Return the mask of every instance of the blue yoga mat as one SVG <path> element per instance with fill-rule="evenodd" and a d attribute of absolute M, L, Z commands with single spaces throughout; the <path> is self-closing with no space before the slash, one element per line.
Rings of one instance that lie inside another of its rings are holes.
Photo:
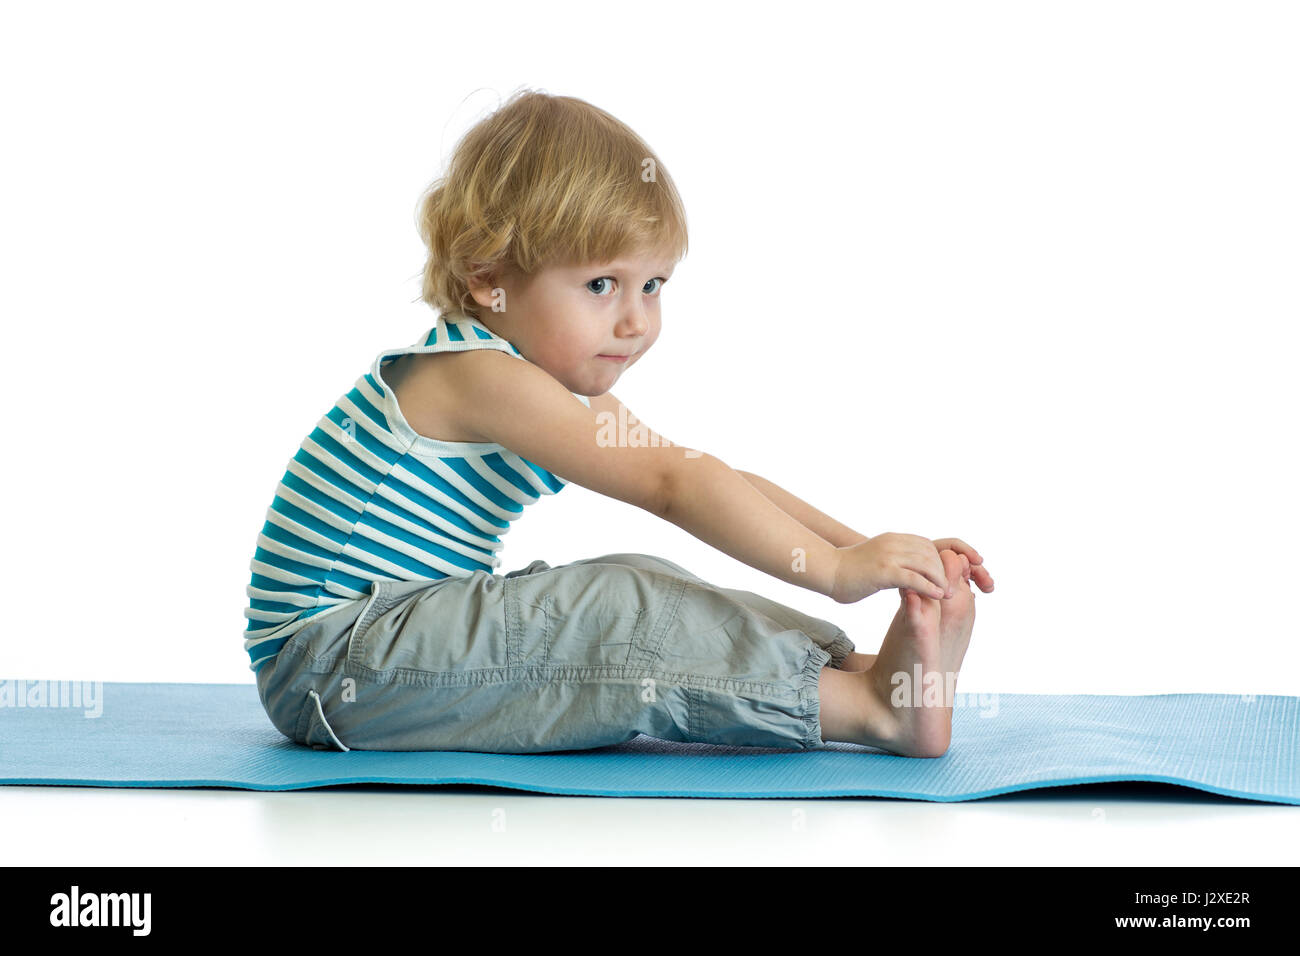
<path fill-rule="evenodd" d="M 355 783 L 487 785 L 553 794 L 738 798 L 873 796 L 956 802 L 1035 788 L 1118 781 L 1151 781 L 1175 784 L 1232 797 L 1300 805 L 1300 697 L 1185 694 L 1134 696 L 1072 695 L 958 695 L 952 744 L 943 758 L 904 758 L 871 748 L 837 743 L 809 751 L 672 743 L 644 736 L 597 750 L 521 755 L 456 752 L 317 751 L 291 742 L 270 725 L 253 684 L 106 683 L 95 706 L 67 706 L 68 693 L 15 694 L 0 700 L 0 784 L 130 787 L 229 787 L 256 790 L 287 790 Z"/>

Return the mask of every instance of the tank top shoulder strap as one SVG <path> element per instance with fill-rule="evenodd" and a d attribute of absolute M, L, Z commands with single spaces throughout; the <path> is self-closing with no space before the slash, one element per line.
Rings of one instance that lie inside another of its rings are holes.
<path fill-rule="evenodd" d="M 488 348 L 502 351 L 523 361 L 528 361 L 511 342 L 494 333 L 484 324 L 474 317 L 464 313 L 439 314 L 435 325 L 422 338 L 408 347 L 384 351 L 377 357 L 371 373 L 377 373 L 400 356 L 410 354 L 423 354 Z M 583 404 L 590 407 L 590 400 L 587 396 L 571 393 Z"/>
<path fill-rule="evenodd" d="M 491 348 L 503 351 L 522 359 L 522 355 L 511 342 L 495 334 L 477 319 L 467 314 L 440 314 L 434 327 L 430 329 L 424 338 L 408 351 L 416 353 L 433 353 L 447 351 L 461 351 L 478 348 Z"/>

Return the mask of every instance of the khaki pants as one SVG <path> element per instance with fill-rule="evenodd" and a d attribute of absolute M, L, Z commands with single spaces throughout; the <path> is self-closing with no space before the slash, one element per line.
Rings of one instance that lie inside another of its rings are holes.
<path fill-rule="evenodd" d="M 627 741 L 640 734 L 673 741 L 801 749 L 822 747 L 818 682 L 823 665 L 839 667 L 854 645 L 839 627 L 747 591 L 713 586 L 663 558 L 623 552 L 553 567 L 540 559 L 503 576 L 481 571 L 436 581 L 376 581 L 369 598 L 302 627 L 257 674 L 258 693 L 274 726 L 298 744 L 338 750 L 438 750 L 527 753 L 597 748 Z"/>

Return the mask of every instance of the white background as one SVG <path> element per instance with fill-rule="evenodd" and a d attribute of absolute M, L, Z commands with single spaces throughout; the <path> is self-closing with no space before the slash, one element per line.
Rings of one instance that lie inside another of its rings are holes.
<path fill-rule="evenodd" d="M 5 8 L 0 26 L 3 358 L 8 401 L 5 571 L 9 594 L 0 668 L 3 678 L 252 683 L 242 639 L 250 559 L 277 483 L 300 441 L 382 350 L 413 343 L 435 320 L 418 296 L 424 250 L 414 226 L 416 201 L 466 130 L 521 86 L 581 97 L 615 114 L 644 136 L 678 184 L 688 211 L 691 249 L 664 290 L 662 338 L 614 390 L 655 431 L 773 480 L 859 531 L 960 537 L 982 552 L 998 588 L 976 595 L 977 620 L 959 692 L 1297 694 L 1295 387 L 1300 249 L 1300 14 L 1291 3 L 1091 2 L 491 5 L 490 10 L 409 3 L 47 4 Z M 863 651 L 874 652 L 898 602 L 892 590 L 850 607 L 772 578 L 629 506 L 575 486 L 530 508 L 506 537 L 502 570 L 626 550 L 662 554 L 714 583 L 755 590 L 840 624 Z"/>

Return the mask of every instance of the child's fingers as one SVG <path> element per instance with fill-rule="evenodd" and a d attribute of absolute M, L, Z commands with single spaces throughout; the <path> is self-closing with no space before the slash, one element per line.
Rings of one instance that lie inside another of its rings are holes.
<path fill-rule="evenodd" d="M 898 582 L 898 586 L 909 588 L 922 595 L 927 595 L 936 599 L 943 599 L 947 593 L 947 583 L 945 578 L 942 586 L 935 584 L 926 576 L 914 571 L 904 570 L 904 578 Z"/>
<path fill-rule="evenodd" d="M 925 555 L 924 562 L 925 571 L 924 576 L 934 583 L 943 592 L 941 596 L 948 596 L 949 585 L 947 572 L 938 550 L 931 545 L 929 554 Z"/>
<path fill-rule="evenodd" d="M 935 539 L 934 543 L 937 550 L 949 549 L 959 554 L 964 554 L 973 566 L 982 564 L 982 557 L 969 545 L 960 539 L 956 538 Z"/>

